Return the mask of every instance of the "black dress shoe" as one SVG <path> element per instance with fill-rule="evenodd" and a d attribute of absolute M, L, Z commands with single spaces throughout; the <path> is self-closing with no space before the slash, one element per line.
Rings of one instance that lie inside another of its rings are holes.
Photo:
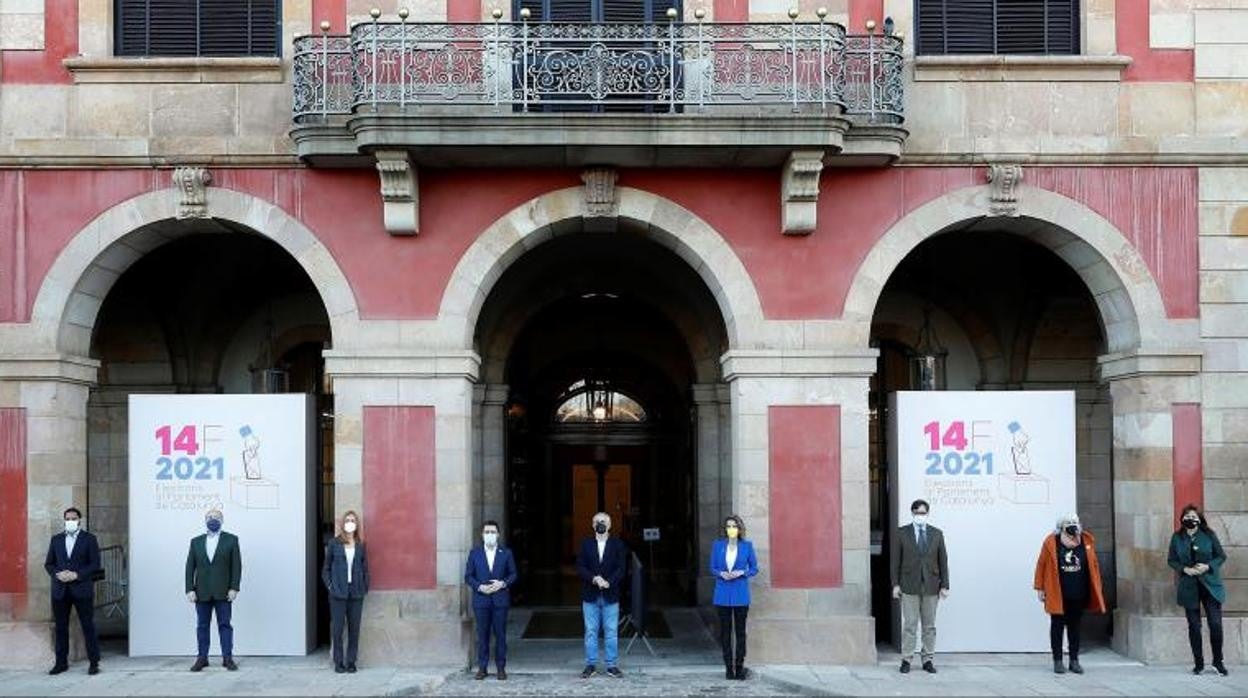
<path fill-rule="evenodd" d="M 936 674 L 937 672 L 932 661 L 928 660 L 929 661 L 924 661 L 922 667 L 924 671 L 930 674 Z"/>
<path fill-rule="evenodd" d="M 1225 666 L 1224 663 L 1220 661 L 1215 661 L 1212 665 L 1215 669 L 1221 676 L 1225 676 L 1229 675 L 1229 672 Z"/>
<path fill-rule="evenodd" d="M 482 680 L 487 677 L 487 673 L 485 669 L 480 669 L 475 673 L 474 678 L 476 680 Z"/>
<path fill-rule="evenodd" d="M 203 669 L 209 665 L 208 660 L 204 657 L 198 657 L 190 668 L 190 672 L 199 672 Z"/>
<path fill-rule="evenodd" d="M 582 679 L 587 679 L 593 676 L 596 672 L 596 668 L 592 665 L 586 665 L 580 675 Z"/>
<path fill-rule="evenodd" d="M 507 674 L 504 668 L 501 667 L 497 669 L 497 680 L 507 680 Z"/>
<path fill-rule="evenodd" d="M 90 675 L 96 675 L 100 673 L 99 662 L 95 661 L 90 663 L 88 673 Z"/>
<path fill-rule="evenodd" d="M 357 673 L 357 668 L 355 662 L 350 662 L 346 666 L 347 673 Z"/>
<path fill-rule="evenodd" d="M 346 673 L 346 667 L 341 664 L 336 664 L 334 668 L 335 673 Z"/>
<path fill-rule="evenodd" d="M 1199 675 L 1203 673 L 1205 668 L 1203 662 L 1198 662 L 1193 665 L 1192 674 Z"/>
<path fill-rule="evenodd" d="M 1053 659 L 1053 669 L 1055 674 L 1066 674 L 1066 669 L 1061 659 Z"/>
<path fill-rule="evenodd" d="M 1072 673 L 1079 674 L 1083 674 L 1084 672 L 1078 659 L 1072 658 L 1069 663 L 1069 669 Z"/>
<path fill-rule="evenodd" d="M 57 675 L 63 673 L 68 670 L 68 664 L 57 664 L 49 670 L 48 675 Z"/>
<path fill-rule="evenodd" d="M 911 670 L 911 663 L 907 660 L 902 660 L 899 671 L 903 674 L 908 674 Z"/>
<path fill-rule="evenodd" d="M 623 675 L 621 670 L 615 667 L 609 667 L 606 672 L 608 676 L 618 679 L 623 678 Z"/>
<path fill-rule="evenodd" d="M 736 676 L 736 680 L 742 681 L 747 680 L 750 674 L 750 670 L 742 665 L 737 667 Z"/>
<path fill-rule="evenodd" d="M 223 658 L 222 666 L 230 671 L 238 671 L 238 666 L 231 657 Z"/>
<path fill-rule="evenodd" d="M 726 680 L 734 680 L 736 677 L 736 671 L 734 666 L 726 666 L 725 675 Z"/>

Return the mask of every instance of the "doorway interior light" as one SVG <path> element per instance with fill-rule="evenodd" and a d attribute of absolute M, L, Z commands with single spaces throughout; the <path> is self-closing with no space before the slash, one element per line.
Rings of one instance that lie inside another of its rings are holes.
<path fill-rule="evenodd" d="M 944 390 L 946 386 L 946 363 L 948 352 L 940 343 L 931 322 L 932 307 L 924 307 L 924 319 L 914 349 L 909 356 L 911 387 L 916 390 Z"/>

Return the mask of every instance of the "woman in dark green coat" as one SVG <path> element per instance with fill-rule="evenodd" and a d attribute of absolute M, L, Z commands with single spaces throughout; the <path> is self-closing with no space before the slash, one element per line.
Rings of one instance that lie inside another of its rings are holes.
<path fill-rule="evenodd" d="M 1209 527 L 1202 511 L 1194 503 L 1185 506 L 1180 517 L 1181 527 L 1172 535 L 1167 564 L 1177 572 L 1177 603 L 1185 608 L 1194 663 L 1193 673 L 1200 674 L 1204 669 L 1200 611 L 1203 604 L 1209 626 L 1214 668 L 1223 676 L 1228 674 L 1223 659 L 1222 605 L 1226 595 L 1220 572 L 1221 568 L 1227 557 L 1217 537 Z"/>

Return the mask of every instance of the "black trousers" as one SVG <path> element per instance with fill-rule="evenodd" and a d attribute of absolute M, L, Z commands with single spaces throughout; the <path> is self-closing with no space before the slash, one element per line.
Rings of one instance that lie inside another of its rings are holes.
<path fill-rule="evenodd" d="M 1063 653 L 1062 635 L 1065 628 L 1070 660 L 1078 660 L 1080 645 L 1080 632 L 1081 620 L 1084 613 L 1086 601 L 1064 603 L 1065 614 L 1051 614 L 1050 633 L 1051 650 L 1054 660 L 1061 660 Z"/>
<path fill-rule="evenodd" d="M 742 666 L 746 653 L 746 643 L 747 639 L 746 624 L 749 606 L 716 606 L 719 618 L 720 639 L 725 667 Z M 736 650 L 734 655 L 732 641 L 735 628 Z"/>
<path fill-rule="evenodd" d="M 353 665 L 357 661 L 363 598 L 340 599 L 330 597 L 332 654 L 335 666 Z M 343 635 L 344 623 L 347 631 L 346 651 L 344 660 Z"/>
<path fill-rule="evenodd" d="M 1195 663 L 1204 665 L 1203 646 L 1201 634 L 1201 612 L 1200 605 L 1204 606 L 1205 614 L 1208 620 L 1211 646 L 1214 663 L 1221 663 L 1223 659 L 1222 605 L 1210 594 L 1203 584 L 1199 585 L 1200 594 L 1198 605 L 1194 608 L 1185 608 L 1188 627 L 1189 639 Z"/>
<path fill-rule="evenodd" d="M 101 658 L 93 616 L 94 610 L 94 597 L 80 598 L 71 598 L 67 592 L 65 598 L 51 601 L 55 627 L 55 664 L 60 665 L 68 664 L 69 640 L 69 617 L 71 608 L 76 609 L 84 638 L 85 648 L 90 662 L 98 663 Z"/>

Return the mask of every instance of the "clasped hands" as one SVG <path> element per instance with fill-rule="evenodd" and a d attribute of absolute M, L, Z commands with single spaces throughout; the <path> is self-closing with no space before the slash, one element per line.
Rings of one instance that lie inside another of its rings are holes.
<path fill-rule="evenodd" d="M 610 583 L 604 578 L 600 576 L 596 576 L 590 581 L 595 585 L 604 590 L 610 587 Z"/>
<path fill-rule="evenodd" d="M 233 589 L 229 589 L 227 592 L 227 601 L 231 603 L 235 601 L 239 592 Z M 187 600 L 192 603 L 197 602 L 197 593 L 194 591 L 189 591 L 186 595 Z"/>
<path fill-rule="evenodd" d="M 1205 563 L 1198 563 L 1194 565 L 1183 569 L 1184 573 L 1189 576 L 1198 576 L 1207 572 L 1211 569 L 1209 565 Z"/>
<path fill-rule="evenodd" d="M 492 594 L 502 589 L 507 585 L 501 580 L 493 580 L 489 582 L 481 584 L 477 587 L 478 592 L 485 594 Z"/>
<path fill-rule="evenodd" d="M 55 573 L 55 576 L 61 583 L 69 583 L 77 580 L 79 576 L 77 572 L 69 570 L 63 570 Z"/>
<path fill-rule="evenodd" d="M 719 573 L 719 575 L 723 580 L 728 581 L 741 577 L 746 573 L 742 570 L 724 570 Z"/>

